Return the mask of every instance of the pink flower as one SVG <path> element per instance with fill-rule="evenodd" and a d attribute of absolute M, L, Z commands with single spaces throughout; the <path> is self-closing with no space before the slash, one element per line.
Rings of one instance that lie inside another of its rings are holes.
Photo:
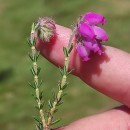
<path fill-rule="evenodd" d="M 84 23 L 81 23 L 79 26 L 78 31 L 83 37 L 87 37 L 91 39 L 93 39 L 95 36 L 94 31 L 91 26 L 88 25 Z"/>
<path fill-rule="evenodd" d="M 98 53 L 100 56 L 103 52 L 101 47 L 101 43 L 98 41 L 94 39 L 95 40 L 87 40 L 83 41 L 83 45 L 91 51 L 95 52 L 93 53 Z"/>
<path fill-rule="evenodd" d="M 96 39 L 103 41 L 107 41 L 108 39 L 108 37 L 106 33 L 102 28 L 95 26 L 94 25 L 93 29 L 96 36 Z"/>
<path fill-rule="evenodd" d="M 89 12 L 85 14 L 83 18 L 84 21 L 88 21 L 86 22 L 90 25 L 95 25 L 102 24 L 102 25 L 106 24 L 106 19 L 104 18 L 105 17 L 97 13 L 91 12 Z"/>
<path fill-rule="evenodd" d="M 105 25 L 104 24 L 106 23 L 106 19 L 101 15 L 96 13 L 90 12 L 88 13 L 87 13 L 83 16 L 82 17 L 80 21 L 78 22 L 77 29 L 76 38 L 77 44 L 76 49 L 77 47 L 77 51 L 81 57 L 84 61 L 88 61 L 90 58 L 91 53 L 96 53 L 100 55 L 103 53 L 102 46 L 101 44 L 104 40 L 104 42 L 108 40 L 108 38 L 107 34 L 102 28 L 97 26 L 99 24 Z"/>
<path fill-rule="evenodd" d="M 87 61 L 91 58 L 88 57 L 90 53 L 90 50 L 84 46 L 80 44 L 77 45 L 77 50 L 79 54 L 82 58 L 84 61 Z"/>

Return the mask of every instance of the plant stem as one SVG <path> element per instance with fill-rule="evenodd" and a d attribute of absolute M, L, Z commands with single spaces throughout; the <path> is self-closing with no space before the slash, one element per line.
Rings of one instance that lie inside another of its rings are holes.
<path fill-rule="evenodd" d="M 54 112 L 55 112 L 56 107 L 61 99 L 61 95 L 63 94 L 63 90 L 61 89 L 65 86 L 63 85 L 66 85 L 67 77 L 68 68 L 69 64 L 69 57 L 71 50 L 69 53 L 69 50 L 72 44 L 73 44 L 72 41 L 75 33 L 75 29 L 74 29 L 71 36 L 70 37 L 68 47 L 67 45 L 68 56 L 65 55 L 64 64 L 65 69 L 66 67 L 66 72 L 63 74 L 60 85 L 61 85 L 61 88 L 58 92 L 54 101 L 52 105 L 52 108 L 50 109 L 49 116 L 47 122 L 48 130 L 50 130 L 50 126 L 52 122 Z"/>
<path fill-rule="evenodd" d="M 31 48 L 31 53 L 30 57 L 33 63 L 32 64 L 32 70 L 34 78 L 34 82 L 33 82 L 35 90 L 35 94 L 36 96 L 35 98 L 37 102 L 38 106 L 38 108 L 41 120 L 39 123 L 41 122 L 43 124 L 41 124 L 44 130 L 46 130 L 47 126 L 44 114 L 42 107 L 43 107 L 43 103 L 42 105 L 40 94 L 41 94 L 39 87 L 38 73 L 40 72 L 38 66 L 37 61 L 38 57 L 37 53 L 38 55 L 38 53 L 35 46 L 36 45 L 37 37 L 35 37 L 36 32 L 37 32 L 36 30 L 38 26 L 38 24 L 34 24 L 33 22 L 32 27 L 30 38 L 29 41 L 30 39 L 29 43 Z"/>
<path fill-rule="evenodd" d="M 41 119 L 44 129 L 46 129 L 46 125 L 47 127 L 46 122 L 46 121 L 44 117 L 44 113 L 42 109 L 41 108 L 41 103 L 42 105 L 40 97 L 40 91 L 38 87 L 39 84 L 38 75 L 34 75 L 34 83 L 36 84 L 36 88 L 35 91 L 38 105 L 39 111 L 39 112 Z M 35 74 L 37 74 L 38 66 L 36 61 L 34 62 L 33 63 L 33 68 L 35 72 Z M 36 50 L 35 46 L 33 46 L 31 47 L 33 59 L 35 56 L 37 51 Z"/>

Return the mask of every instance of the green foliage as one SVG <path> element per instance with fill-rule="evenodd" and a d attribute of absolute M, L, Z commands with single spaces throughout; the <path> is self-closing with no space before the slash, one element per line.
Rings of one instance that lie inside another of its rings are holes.
<path fill-rule="evenodd" d="M 52 125 L 56 124 L 62 120 L 60 119 L 58 119 L 54 121 L 50 124 Z"/>
<path fill-rule="evenodd" d="M 68 57 L 69 54 L 68 53 L 67 49 L 64 47 L 63 46 L 63 51 L 65 56 Z"/>
<path fill-rule="evenodd" d="M 31 53 L 28 53 L 29 58 L 31 59 L 32 62 L 37 62 L 39 56 L 40 55 L 40 52 L 37 52 L 37 54 L 34 56 Z M 40 66 L 39 69 L 40 69 Z M 31 44 L 30 44 L 31 45 Z M 30 47 L 31 47 L 31 46 Z"/>

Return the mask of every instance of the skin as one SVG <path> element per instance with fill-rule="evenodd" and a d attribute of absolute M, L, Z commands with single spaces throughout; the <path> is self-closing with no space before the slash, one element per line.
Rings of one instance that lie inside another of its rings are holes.
<path fill-rule="evenodd" d="M 74 75 L 78 76 L 79 78 L 92 87 L 97 90 L 113 99 L 118 101 L 124 105 L 117 108 L 115 108 L 106 112 L 88 117 L 81 119 L 72 123 L 67 126 L 57 129 L 58 130 L 130 130 L 130 108 L 129 110 L 130 104 L 130 80 L 129 82 L 130 76 L 130 54 L 116 48 L 107 46 L 103 46 L 104 52 L 100 57 L 98 54 L 93 54 L 90 61 L 86 62 L 82 61 L 82 60 L 79 56 L 74 48 L 70 56 L 70 60 L 69 69 L 74 68 Z M 56 26 L 56 30 L 57 36 L 53 38 L 49 44 L 44 44 L 40 39 L 37 43 L 37 48 L 45 58 L 46 58 L 51 62 L 57 66 L 63 66 L 64 62 L 64 57 L 63 52 L 62 50 L 63 46 L 67 46 L 70 34 L 71 34 L 71 30 L 67 28 L 57 25 Z"/>

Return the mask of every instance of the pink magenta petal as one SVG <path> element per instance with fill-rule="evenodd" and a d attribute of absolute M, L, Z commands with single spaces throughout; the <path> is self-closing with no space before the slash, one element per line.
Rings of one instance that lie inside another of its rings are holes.
<path fill-rule="evenodd" d="M 88 25 L 84 23 L 81 23 L 79 26 L 78 31 L 80 34 L 81 35 L 84 37 L 90 37 L 88 38 L 93 39 L 95 36 L 94 32 L 91 26 Z"/>
<path fill-rule="evenodd" d="M 94 44 L 96 44 L 95 40 L 93 40 L 87 39 L 83 41 L 84 46 L 88 48 L 93 51 L 94 47 L 93 49 Z"/>
<path fill-rule="evenodd" d="M 87 40 L 89 39 L 85 40 L 84 39 L 83 43 L 85 47 L 89 49 L 95 53 L 98 52 L 96 53 L 100 54 L 102 53 L 101 44 L 101 43 L 95 40 Z"/>
<path fill-rule="evenodd" d="M 107 41 L 108 39 L 107 33 L 101 28 L 96 26 L 94 26 L 93 29 L 96 36 L 96 39 L 103 41 Z"/>
<path fill-rule="evenodd" d="M 93 25 L 102 24 L 102 25 L 106 24 L 106 19 L 104 18 L 105 17 L 97 13 L 91 12 L 89 12 L 85 14 L 83 19 L 86 21 L 87 21 L 88 24 Z"/>
<path fill-rule="evenodd" d="M 88 57 L 90 53 L 90 50 L 85 47 L 82 45 L 78 44 L 77 47 L 77 51 L 81 57 L 84 61 L 87 61 L 91 58 Z"/>

